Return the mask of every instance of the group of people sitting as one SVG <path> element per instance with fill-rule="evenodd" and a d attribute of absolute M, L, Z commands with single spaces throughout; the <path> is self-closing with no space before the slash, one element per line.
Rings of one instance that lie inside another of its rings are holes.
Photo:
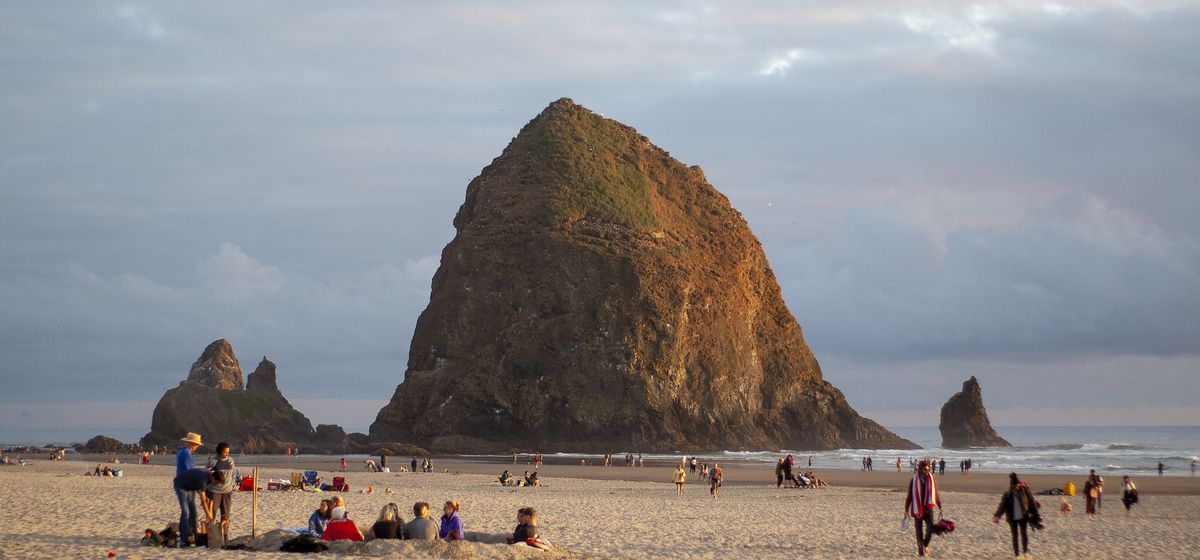
<path fill-rule="evenodd" d="M 523 480 L 518 480 L 506 469 L 499 475 L 498 480 L 502 486 L 540 486 L 538 471 L 534 470 L 532 473 L 528 470 L 524 471 Z"/>
<path fill-rule="evenodd" d="M 436 521 L 430 518 L 428 502 L 417 502 L 412 506 L 413 518 L 405 523 L 396 503 L 391 502 L 383 506 L 377 518 L 370 528 L 364 531 L 348 516 L 344 499 L 338 495 L 320 502 L 316 510 L 311 514 L 306 532 L 313 537 L 329 541 L 345 540 L 354 541 L 393 539 L 432 541 L 436 540 L 453 541 L 465 539 L 464 525 L 458 514 L 461 505 L 456 501 L 446 501 L 443 506 L 443 515 Z M 508 544 L 520 544 L 541 548 L 550 548 L 549 543 L 539 537 L 535 509 L 528 507 L 519 509 L 517 516 L 518 524 L 511 537 L 507 538 Z"/>
<path fill-rule="evenodd" d="M 113 469 L 107 466 L 108 465 L 97 464 L 94 470 L 85 472 L 83 476 L 118 476 L 119 469 Z"/>
<path fill-rule="evenodd" d="M 793 475 L 794 458 L 790 454 L 785 457 L 780 459 L 775 466 L 775 473 L 777 480 L 777 488 L 783 486 L 784 482 L 789 482 L 793 488 L 821 488 L 830 486 L 826 482 L 816 477 L 811 466 L 803 473 L 798 476 Z"/>

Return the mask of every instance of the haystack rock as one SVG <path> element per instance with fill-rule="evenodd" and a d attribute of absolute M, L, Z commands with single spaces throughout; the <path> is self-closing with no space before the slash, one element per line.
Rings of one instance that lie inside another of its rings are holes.
<path fill-rule="evenodd" d="M 242 371 L 229 343 L 223 339 L 211 343 L 193 366 L 187 379 L 166 392 L 155 408 L 150 432 L 142 440 L 143 445 L 177 446 L 180 437 L 189 432 L 200 433 L 209 448 L 224 440 L 236 450 L 252 453 L 280 453 L 288 446 L 301 446 L 317 452 L 316 434 L 310 421 L 286 400 L 276 385 L 276 365 L 264 358 L 247 379 L 247 387 L 242 389 Z"/>
<path fill-rule="evenodd" d="M 695 167 L 684 166 L 632 129 L 564 99 L 553 103 L 523 128 L 499 157 L 467 186 L 466 198 L 453 221 L 458 233 L 445 248 L 433 280 L 430 303 L 417 320 L 405 378 L 370 428 L 375 442 L 403 441 L 443 450 L 603 450 L 913 448 L 918 447 L 857 414 L 823 375 L 781 293 L 763 251 L 744 219 Z"/>
<path fill-rule="evenodd" d="M 942 436 L 942 448 L 959 449 L 974 447 L 1012 447 L 1010 443 L 998 435 L 991 425 L 984 407 L 980 385 L 973 375 L 963 383 L 962 390 L 951 397 L 941 408 L 939 428 Z"/>

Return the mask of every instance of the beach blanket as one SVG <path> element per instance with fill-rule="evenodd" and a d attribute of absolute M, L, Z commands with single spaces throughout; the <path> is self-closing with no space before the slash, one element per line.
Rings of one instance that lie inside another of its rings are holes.
<path fill-rule="evenodd" d="M 911 482 L 909 491 L 912 497 L 909 509 L 909 513 L 911 517 L 916 518 L 922 517 L 924 513 L 937 507 L 938 497 L 937 493 L 936 482 L 932 476 L 926 477 L 919 475 L 914 476 Z"/>

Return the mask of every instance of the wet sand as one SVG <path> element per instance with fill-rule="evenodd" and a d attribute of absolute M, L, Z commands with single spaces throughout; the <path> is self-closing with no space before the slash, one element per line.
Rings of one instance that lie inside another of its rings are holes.
<path fill-rule="evenodd" d="M 615 480 L 635 482 L 669 482 L 674 463 L 660 462 L 647 462 L 645 467 L 626 467 L 622 464 L 607 467 L 565 462 L 551 456 L 538 472 L 540 477 L 575 478 L 593 480 Z M 837 487 L 892 489 L 905 487 L 912 475 L 912 471 L 880 468 L 867 472 L 859 469 L 833 468 L 814 463 L 814 471 L 818 477 Z M 434 456 L 435 471 L 468 474 L 497 475 L 506 468 L 518 476 L 526 470 L 534 470 L 534 466 L 521 456 L 517 463 L 492 457 Z M 1008 484 L 1008 472 L 991 472 L 976 470 L 965 476 L 947 466 L 946 474 L 938 478 L 942 490 L 978 493 L 1001 493 Z M 325 473 L 340 471 L 339 456 L 303 455 L 298 457 L 276 456 L 235 457 L 240 467 L 291 468 L 295 470 L 316 470 Z M 721 463 L 725 476 L 725 484 L 737 486 L 775 486 L 774 466 L 757 462 L 729 461 Z M 1200 477 L 1181 476 L 1147 477 L 1134 478 L 1141 493 L 1147 495 L 1200 495 Z M 1068 474 L 1041 474 L 1017 473 L 1036 491 L 1061 488 L 1070 480 L 1081 493 L 1088 472 Z M 370 458 L 378 463 L 378 456 L 347 455 L 349 472 L 365 473 L 364 459 Z M 1106 491 L 1112 493 L 1120 489 L 1121 473 L 1103 473 Z M 388 457 L 388 465 L 394 471 L 410 465 L 411 457 Z M 107 457 L 83 455 L 75 458 L 93 466 L 98 462 L 107 461 Z M 152 464 L 173 465 L 173 456 L 153 457 Z M 135 461 L 135 456 L 122 456 L 122 462 Z M 208 457 L 201 449 L 197 457 Z"/>

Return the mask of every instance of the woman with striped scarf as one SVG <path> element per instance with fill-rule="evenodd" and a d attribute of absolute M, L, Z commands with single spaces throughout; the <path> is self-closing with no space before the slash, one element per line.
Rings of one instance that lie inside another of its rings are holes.
<path fill-rule="evenodd" d="M 931 473 L 931 468 L 928 460 L 921 460 L 918 466 L 918 471 L 909 484 L 905 505 L 906 514 L 914 519 L 915 531 L 918 548 L 918 556 L 925 557 L 932 535 L 932 530 L 935 524 L 933 512 L 935 507 L 941 513 L 942 507 L 935 480 Z"/>

